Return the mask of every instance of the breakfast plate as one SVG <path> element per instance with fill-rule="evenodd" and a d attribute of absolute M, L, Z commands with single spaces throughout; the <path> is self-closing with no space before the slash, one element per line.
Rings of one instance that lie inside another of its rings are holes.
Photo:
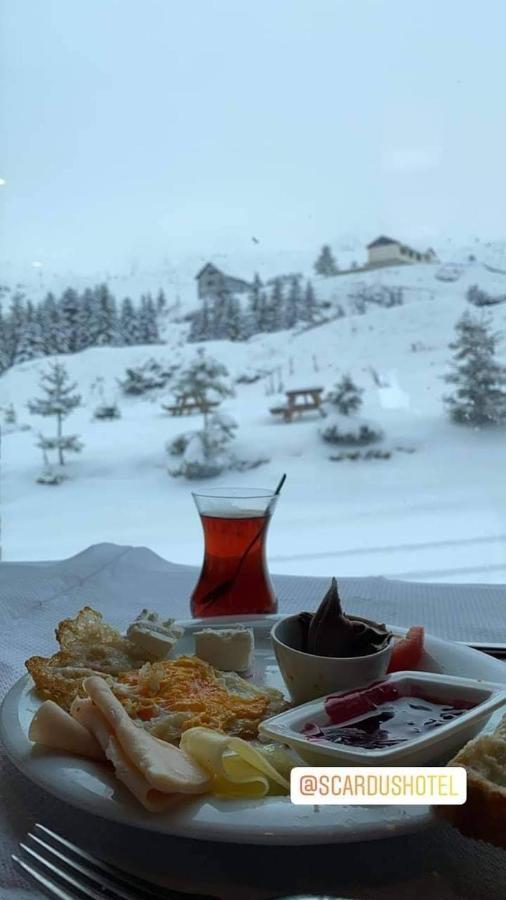
<path fill-rule="evenodd" d="M 270 796 L 260 800 L 226 799 L 210 796 L 184 799 L 164 813 L 151 813 L 141 808 L 108 768 L 98 763 L 34 746 L 28 738 L 29 724 L 41 702 L 34 692 L 31 677 L 26 675 L 15 684 L 4 699 L 0 713 L 0 737 L 11 760 L 21 772 L 43 789 L 77 808 L 120 823 L 169 835 L 235 843 L 298 845 L 351 842 L 378 839 L 418 830 L 432 824 L 432 813 L 427 806 L 294 806 L 288 797 Z M 426 635 L 421 670 L 506 684 L 506 667 L 503 662 L 462 645 Z M 280 616 L 240 616 L 189 620 L 181 623 L 186 631 L 178 646 L 178 653 L 193 653 L 193 633 L 203 627 L 243 623 L 253 628 L 255 636 L 254 682 L 285 691 L 270 639 L 270 630 Z M 406 630 L 392 627 L 393 634 L 402 635 Z"/>

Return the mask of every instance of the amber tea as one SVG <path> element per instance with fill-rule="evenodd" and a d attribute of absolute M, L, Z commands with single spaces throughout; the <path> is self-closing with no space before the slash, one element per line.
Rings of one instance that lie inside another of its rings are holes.
<path fill-rule="evenodd" d="M 277 497 L 265 492 L 248 490 L 234 496 L 224 496 L 225 488 L 222 495 L 193 495 L 199 510 L 204 534 L 205 552 L 200 577 L 191 598 L 192 616 L 201 617 L 227 615 L 275 613 L 277 609 L 277 603 L 267 569 L 265 552 L 267 531 Z"/>

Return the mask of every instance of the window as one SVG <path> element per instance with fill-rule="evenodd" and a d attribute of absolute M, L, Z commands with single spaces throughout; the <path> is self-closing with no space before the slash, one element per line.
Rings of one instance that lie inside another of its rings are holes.
<path fill-rule="evenodd" d="M 226 368 L 226 393 L 208 387 L 222 419 L 214 419 L 213 456 L 201 484 L 275 485 L 285 470 L 288 478 L 268 536 L 271 570 L 305 574 L 380 574 L 411 579 L 501 581 L 506 575 L 505 388 L 458 405 L 458 389 L 472 393 L 450 343 L 480 340 L 483 313 L 489 333 L 506 332 L 506 271 L 503 88 L 504 7 L 493 2 L 494 16 L 478 15 L 478 7 L 448 4 L 423 3 L 407 21 L 402 3 L 360 3 L 310 2 L 162 2 L 81 0 L 40 2 L 4 3 L 1 41 L 2 250 L 0 346 L 0 421 L 2 425 L 2 554 L 6 560 L 63 557 L 99 541 L 145 545 L 177 562 L 198 563 L 202 541 L 190 494 L 192 466 L 184 462 L 189 436 L 209 428 L 208 414 L 171 415 L 178 382 L 200 350 Z M 40 374 L 56 361 L 64 368 L 68 400 L 63 421 L 49 414 Z M 283 420 L 288 389 L 322 388 L 321 403 Z M 494 338 L 494 352 L 479 363 L 493 368 L 500 383 L 506 362 L 506 340 Z M 213 298 L 224 277 L 212 271 L 194 279 L 208 262 L 218 267 L 236 290 Z M 244 35 L 254 53 L 244 56 Z"/>

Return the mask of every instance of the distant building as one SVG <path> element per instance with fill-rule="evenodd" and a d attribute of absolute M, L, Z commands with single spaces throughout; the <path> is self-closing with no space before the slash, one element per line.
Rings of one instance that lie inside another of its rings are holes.
<path fill-rule="evenodd" d="M 252 285 L 244 280 L 227 275 L 218 268 L 213 263 L 208 263 L 196 274 L 198 296 L 200 299 L 218 297 L 227 294 L 244 293 L 250 290 Z"/>
<path fill-rule="evenodd" d="M 372 267 L 419 263 L 428 263 L 436 261 L 437 257 L 434 251 L 430 248 L 424 252 L 418 251 L 395 239 L 383 235 L 367 245 L 368 255 L 368 261 L 367 266 Z"/>

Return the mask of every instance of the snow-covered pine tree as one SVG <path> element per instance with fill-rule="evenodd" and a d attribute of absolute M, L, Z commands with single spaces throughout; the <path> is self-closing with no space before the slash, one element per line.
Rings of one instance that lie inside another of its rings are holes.
<path fill-rule="evenodd" d="M 157 295 L 156 300 L 156 311 L 159 316 L 164 313 L 167 307 L 167 301 L 163 289 L 160 289 Z"/>
<path fill-rule="evenodd" d="M 210 340 L 214 336 L 212 328 L 212 317 L 208 299 L 204 297 L 202 307 L 195 313 L 192 318 L 190 330 L 188 338 L 189 342 L 203 341 Z"/>
<path fill-rule="evenodd" d="M 23 293 L 17 292 L 12 297 L 7 324 L 7 342 L 9 365 L 13 365 L 16 360 L 18 346 L 21 339 L 26 317 L 25 299 Z"/>
<path fill-rule="evenodd" d="M 360 389 L 355 383 L 347 372 L 335 386 L 328 396 L 329 402 L 336 406 L 340 414 L 347 416 L 358 411 L 362 404 L 362 399 L 363 389 Z"/>
<path fill-rule="evenodd" d="M 329 277 L 337 274 L 338 270 L 337 263 L 332 253 L 332 251 L 329 245 L 323 245 L 319 255 L 314 264 L 314 267 L 316 274 L 321 275 L 325 277 Z"/>
<path fill-rule="evenodd" d="M 316 299 L 313 286 L 310 280 L 308 280 L 305 289 L 301 312 L 301 319 L 306 322 L 313 323 L 316 318 L 316 310 L 317 308 Z"/>
<path fill-rule="evenodd" d="M 94 313 L 92 325 L 93 331 L 93 338 L 92 345 L 99 346 L 112 346 L 117 345 L 119 328 L 116 301 L 105 282 L 94 289 Z"/>
<path fill-rule="evenodd" d="M 79 321 L 81 310 L 81 299 L 77 291 L 69 286 L 63 293 L 58 304 L 59 312 L 59 336 L 60 352 L 73 353 L 83 348 L 79 344 Z"/>
<path fill-rule="evenodd" d="M 230 467 L 233 459 L 229 449 L 229 444 L 234 440 L 237 423 L 229 416 L 222 413 L 215 413 L 210 416 L 206 427 L 202 431 L 184 432 L 167 444 L 167 450 L 170 456 L 182 456 L 181 460 L 177 468 L 169 467 L 169 474 L 175 477 L 184 477 L 191 480 L 213 477 L 219 474 L 225 469 Z"/>
<path fill-rule="evenodd" d="M 26 306 L 25 319 L 21 329 L 16 351 L 15 363 L 22 363 L 45 355 L 44 340 L 39 317 L 32 302 L 29 300 Z"/>
<path fill-rule="evenodd" d="M 248 301 L 249 307 L 254 317 L 257 315 L 259 306 L 261 292 L 262 290 L 262 282 L 258 273 L 255 273 L 254 277 L 248 297 Z"/>
<path fill-rule="evenodd" d="M 191 395 L 200 406 L 204 417 L 204 428 L 207 427 L 209 408 L 209 403 L 220 401 L 226 397 L 233 396 L 234 392 L 229 380 L 229 375 L 227 367 L 213 357 L 206 354 L 203 348 L 199 348 L 193 359 L 180 371 L 179 375 L 175 380 L 172 388 L 176 396 Z"/>
<path fill-rule="evenodd" d="M 226 306 L 226 337 L 232 341 L 239 341 L 244 339 L 244 326 L 241 306 L 239 300 L 231 294 L 228 298 Z"/>
<path fill-rule="evenodd" d="M 55 360 L 50 363 L 48 369 L 42 373 L 39 387 L 46 395 L 28 402 L 28 409 L 32 414 L 56 418 L 56 437 L 50 438 L 40 435 L 38 445 L 42 449 L 44 456 L 49 451 L 57 451 L 59 465 L 64 465 L 65 461 L 64 452 L 78 452 L 82 449 L 82 445 L 77 435 L 63 435 L 62 428 L 63 420 L 77 407 L 81 404 L 81 395 L 75 392 L 77 385 L 69 382 L 68 373 L 64 365 Z"/>
<path fill-rule="evenodd" d="M 302 291 L 299 277 L 293 276 L 290 280 L 289 289 L 284 302 L 282 324 L 284 328 L 288 329 L 293 328 L 297 321 L 301 318 L 302 310 Z"/>
<path fill-rule="evenodd" d="M 41 326 L 45 355 L 52 355 L 61 351 L 62 349 L 59 338 L 59 324 L 60 320 L 58 307 L 56 299 L 53 293 L 49 291 L 39 308 L 39 319 Z"/>
<path fill-rule="evenodd" d="M 267 332 L 274 332 L 280 330 L 283 326 L 284 298 L 283 285 L 280 278 L 276 278 L 273 283 L 270 295 L 268 295 L 266 304 L 263 315 L 263 330 Z"/>
<path fill-rule="evenodd" d="M 2 308 L 0 305 L 0 374 L 4 372 L 9 366 L 9 347 L 8 326 L 3 314 Z"/>
<path fill-rule="evenodd" d="M 259 297 L 256 316 L 255 315 L 256 329 L 257 332 L 266 332 L 269 318 L 269 301 L 267 293 L 265 290 L 261 290 Z"/>
<path fill-rule="evenodd" d="M 159 343 L 160 339 L 158 329 L 156 308 L 153 299 L 150 294 L 142 296 L 138 317 L 140 337 L 141 343 L 148 344 Z"/>
<path fill-rule="evenodd" d="M 491 321 L 484 316 L 476 317 L 467 312 L 458 320 L 455 327 L 456 337 L 448 346 L 454 351 L 451 371 L 443 378 L 446 382 L 455 386 L 454 393 L 443 398 L 451 417 L 455 422 L 475 426 L 506 423 L 506 367 L 498 362 L 495 356 L 500 335 L 492 331 Z"/>
<path fill-rule="evenodd" d="M 138 316 L 132 301 L 129 297 L 125 297 L 121 304 L 119 319 L 119 332 L 122 345 L 133 345 L 141 343 Z"/>
<path fill-rule="evenodd" d="M 85 288 L 81 296 L 81 301 L 79 314 L 77 324 L 77 343 L 81 350 L 91 346 L 93 347 L 97 341 L 98 337 L 97 307 L 97 300 L 94 289 L 89 288 Z"/>

